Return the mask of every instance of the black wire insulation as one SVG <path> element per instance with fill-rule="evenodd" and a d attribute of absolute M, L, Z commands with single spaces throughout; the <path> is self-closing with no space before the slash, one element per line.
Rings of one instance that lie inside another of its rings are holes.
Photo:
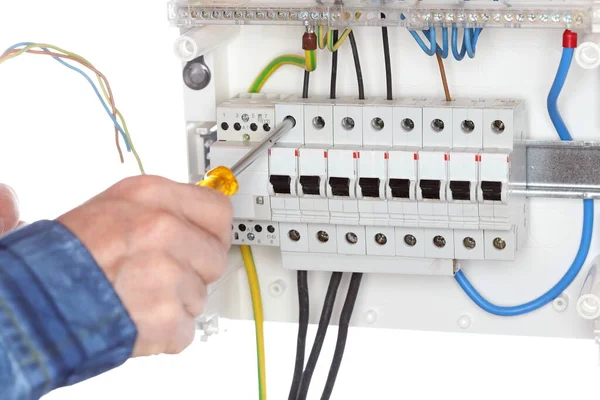
<path fill-rule="evenodd" d="M 363 273 L 354 273 L 351 278 L 347 295 L 340 317 L 339 327 L 337 340 L 331 366 L 323 393 L 322 392 L 321 400 L 329 400 L 333 391 L 335 383 L 343 357 L 349 329 L 349 325 L 355 305 L 363 276 Z"/>
<path fill-rule="evenodd" d="M 334 51 L 332 55 L 331 81 L 330 86 L 330 99 L 336 99 L 337 83 L 338 59 L 339 55 L 338 51 Z M 333 42 L 336 44 L 339 38 L 339 34 L 338 30 L 334 30 L 333 35 Z"/>
<path fill-rule="evenodd" d="M 297 400 L 306 400 L 312 377 L 314 373 L 319 356 L 322 349 L 333 310 L 337 293 L 342 277 L 342 272 L 334 272 L 331 277 L 325 298 L 321 315 L 312 349 L 302 377 L 298 393 Z"/>
<path fill-rule="evenodd" d="M 382 29 L 382 36 L 384 53 L 386 74 L 386 84 L 387 100 L 393 100 L 393 83 L 392 70 L 391 59 L 389 38 L 388 29 L 385 25 Z M 382 18 L 385 18 L 385 14 L 382 14 Z"/>
<path fill-rule="evenodd" d="M 357 77 L 359 96 L 359 100 L 365 100 L 365 93 L 363 76 L 358 49 L 354 33 L 352 30 L 348 37 L 351 45 L 353 56 Z"/>
<path fill-rule="evenodd" d="M 287 400 L 296 400 L 303 373 L 306 347 L 306 343 L 309 320 L 309 299 L 308 276 L 307 271 L 298 271 L 297 274 L 298 298 L 299 304 L 299 323 L 296 354 L 294 373 L 289 395 Z"/>
<path fill-rule="evenodd" d="M 303 99 L 307 99 L 309 96 L 310 75 L 310 72 L 305 70 L 304 75 L 303 88 L 302 97 Z"/>

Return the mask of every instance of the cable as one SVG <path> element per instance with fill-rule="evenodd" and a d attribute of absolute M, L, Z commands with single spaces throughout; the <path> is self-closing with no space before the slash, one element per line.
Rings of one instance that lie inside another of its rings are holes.
<path fill-rule="evenodd" d="M 256 334 L 257 354 L 259 393 L 259 400 L 267 400 L 266 364 L 265 357 L 264 330 L 264 320 L 261 295 L 259 282 L 255 264 L 250 246 L 241 246 L 241 252 L 247 274 L 248 281 L 250 289 L 255 325 Z"/>
<path fill-rule="evenodd" d="M 393 99 L 393 81 L 391 59 L 390 48 L 388 28 L 384 25 L 382 28 L 382 37 L 383 43 L 384 55 L 386 74 L 386 84 L 387 100 L 392 101 Z M 386 15 L 382 13 L 381 15 L 384 19 Z"/>
<path fill-rule="evenodd" d="M 289 395 L 287 400 L 296 400 L 303 373 L 306 347 L 307 332 L 309 320 L 309 300 L 308 275 L 307 271 L 298 271 L 297 274 L 298 296 L 299 304 L 299 323 L 294 373 Z"/>
<path fill-rule="evenodd" d="M 303 69 L 310 72 L 314 71 L 316 68 L 316 51 L 308 50 L 310 51 L 305 51 L 305 57 L 303 57 L 291 54 L 280 56 L 271 61 L 259 74 L 251 86 L 249 90 L 250 93 L 257 93 L 261 91 L 263 86 L 274 73 L 280 68 L 285 65 L 292 65 Z"/>
<path fill-rule="evenodd" d="M 445 100 L 449 102 L 452 101 L 452 100 L 449 89 L 445 68 L 443 63 L 442 56 L 438 53 L 436 53 L 436 56 L 440 73 L 443 87 L 445 95 Z"/>
<path fill-rule="evenodd" d="M 49 52 L 48 48 L 49 48 L 72 57 L 75 60 L 86 66 L 89 68 L 92 64 L 83 57 L 75 53 L 68 51 L 56 46 L 49 44 L 25 42 L 23 43 L 19 43 L 10 47 L 0 58 L 0 63 L 19 56 L 27 52 L 36 47 L 42 48 L 44 51 Z M 113 116 L 116 120 L 117 115 L 117 111 L 114 103 L 114 99 L 108 81 L 105 76 L 97 72 L 98 81 L 104 95 L 112 106 Z M 19 47 L 24 47 L 12 54 L 8 55 L 9 51 Z M 115 136 L 118 136 L 119 128 L 118 123 L 115 127 Z M 117 138 L 116 143 L 120 155 L 122 154 L 120 148 Z M 127 150 L 130 151 L 129 144 L 126 139 Z M 64 65 L 66 64 L 60 61 L 57 57 L 53 57 Z M 124 161 L 121 156 L 122 163 Z"/>
<path fill-rule="evenodd" d="M 332 53 L 332 63 L 331 74 L 330 95 L 330 99 L 336 99 L 337 80 L 338 60 L 339 53 L 336 51 Z M 339 33 L 336 29 L 333 33 L 333 41 L 337 41 Z"/>
<path fill-rule="evenodd" d="M 466 53 L 466 49 L 464 35 L 463 38 L 462 45 L 460 51 L 458 49 L 458 28 L 454 25 L 453 24 L 452 31 L 452 36 L 451 40 L 452 48 L 452 52 L 454 57 L 457 61 L 461 61 L 464 57 Z"/>
<path fill-rule="evenodd" d="M 303 99 L 307 99 L 309 96 L 309 89 L 310 77 L 310 73 L 309 71 L 305 71 L 304 73 L 303 90 L 302 97 Z"/>
<path fill-rule="evenodd" d="M 558 110 L 558 99 L 568 75 L 574 52 L 574 48 L 564 48 L 562 54 L 560 62 L 556 76 L 547 99 L 547 107 L 550 118 L 557 131 L 560 138 L 568 141 L 573 140 Z"/>
<path fill-rule="evenodd" d="M 342 272 L 334 272 L 331 276 L 319 322 L 315 338 L 308 361 L 303 373 L 298 393 L 297 400 L 306 400 L 312 377 L 326 336 L 339 286 L 342 278 Z"/>
<path fill-rule="evenodd" d="M 344 354 L 350 322 L 358 295 L 363 275 L 362 273 L 354 273 L 352 275 L 346 299 L 341 313 L 337 340 L 332 362 L 324 390 L 321 397 L 321 400 L 328 400 L 331 396 Z"/>
<path fill-rule="evenodd" d="M 534 300 L 521 305 L 509 307 L 503 307 L 492 304 L 480 295 L 460 269 L 454 277 L 467 295 L 483 310 L 492 314 L 502 316 L 515 316 L 525 314 L 539 309 L 552 301 L 568 288 L 579 273 L 587 258 L 589 251 L 593 232 L 594 216 L 594 200 L 585 198 L 583 209 L 583 225 L 580 245 L 574 261 L 563 277 L 546 293 Z M 563 36 L 563 54 L 555 82 L 551 92 L 557 99 L 569 69 L 572 51 L 577 45 L 577 35 L 567 29 Z M 571 136 L 564 124 L 558 124 L 552 119 L 557 131 L 562 140 L 571 141 Z M 557 109 L 551 110 L 551 105 L 555 107 L 555 102 L 548 102 L 549 113 L 554 112 L 560 119 L 560 115 Z M 568 64 L 565 60 L 569 60 Z"/>
<path fill-rule="evenodd" d="M 359 100 L 365 100 L 365 93 L 363 76 L 358 49 L 355 37 L 353 31 L 349 33 L 349 38 L 351 46 L 354 62 L 356 71 L 358 84 Z"/>
<path fill-rule="evenodd" d="M 128 151 L 131 151 L 136 159 L 141 174 L 145 174 L 143 164 L 139 155 L 135 147 L 123 116 L 115 106 L 114 97 L 109 83 L 106 77 L 86 59 L 74 53 L 67 51 L 55 46 L 47 44 L 24 43 L 20 43 L 10 47 L 0 58 L 0 63 L 18 56 L 26 52 L 31 54 L 51 56 L 57 61 L 68 68 L 82 75 L 90 84 L 94 90 L 103 107 L 115 125 L 116 138 L 116 144 L 122 163 L 123 159 L 118 140 L 118 131 L 122 134 Z M 108 100 L 111 105 L 113 112 L 111 113 L 106 103 L 100 94 L 98 89 L 89 76 L 79 69 L 63 61 L 62 58 L 73 60 L 90 69 L 96 74 L 105 98 Z M 66 53 L 64 54 L 49 52 L 49 48 Z M 35 47 L 41 48 L 44 51 L 30 50 Z M 22 49 L 16 50 L 20 46 L 26 46 Z M 118 116 L 120 124 L 115 120 Z"/>
<path fill-rule="evenodd" d="M 500 316 L 516 316 L 532 312 L 544 306 L 552 301 L 568 288 L 580 271 L 586 260 L 589 251 L 593 229 L 594 213 L 594 201 L 587 198 L 584 202 L 583 225 L 581 241 L 579 249 L 575 258 L 570 268 L 560 281 L 547 292 L 533 301 L 518 306 L 506 307 L 498 306 L 491 303 L 481 296 L 461 270 L 456 273 L 455 278 L 458 283 L 472 301 L 485 311 L 492 314 Z"/>

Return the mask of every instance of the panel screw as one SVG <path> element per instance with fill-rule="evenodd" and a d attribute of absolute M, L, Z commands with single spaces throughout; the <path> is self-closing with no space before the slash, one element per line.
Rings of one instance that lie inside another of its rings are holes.
<path fill-rule="evenodd" d="M 253 241 L 255 239 L 255 235 L 254 234 L 250 232 L 250 233 L 247 234 L 247 236 L 248 240 Z"/>
<path fill-rule="evenodd" d="M 288 235 L 291 240 L 295 242 L 299 241 L 301 237 L 300 233 L 296 230 L 290 230 L 288 234 Z"/>
<path fill-rule="evenodd" d="M 323 231 L 319 231 L 317 234 L 317 238 L 320 242 L 325 243 L 329 241 L 329 235 L 327 232 Z"/>
<path fill-rule="evenodd" d="M 383 233 L 379 233 L 375 235 L 375 240 L 379 245 L 383 245 L 387 244 L 387 239 L 386 235 L 382 234 Z"/>
<path fill-rule="evenodd" d="M 417 240 L 415 236 L 409 234 L 404 237 L 404 241 L 408 246 L 412 247 L 416 245 L 417 244 Z"/>
<path fill-rule="evenodd" d="M 357 243 L 358 242 L 358 238 L 356 234 L 352 232 L 348 232 L 345 236 L 347 242 L 353 245 Z"/>
<path fill-rule="evenodd" d="M 249 115 L 247 114 L 243 114 L 241 117 L 242 121 L 244 122 L 248 122 L 249 120 Z"/>
<path fill-rule="evenodd" d="M 464 247 L 468 249 L 474 249 L 476 246 L 476 241 L 471 237 L 466 237 L 465 239 L 464 237 L 463 243 Z"/>
<path fill-rule="evenodd" d="M 433 240 L 434 245 L 439 248 L 444 248 L 446 245 L 446 240 L 443 236 L 439 235 L 437 236 L 435 236 Z"/>
<path fill-rule="evenodd" d="M 506 241 L 499 237 L 493 240 L 493 245 L 496 249 L 500 250 L 504 250 L 506 247 Z"/>

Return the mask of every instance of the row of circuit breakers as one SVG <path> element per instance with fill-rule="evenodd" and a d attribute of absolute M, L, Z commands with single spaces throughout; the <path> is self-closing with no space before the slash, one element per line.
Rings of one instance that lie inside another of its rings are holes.
<path fill-rule="evenodd" d="M 526 198 L 510 193 L 510 182 L 525 182 L 525 149 L 522 143 L 526 123 L 524 105 L 521 101 L 487 99 L 446 101 L 442 99 L 406 98 L 389 101 L 381 99 L 366 100 L 313 98 L 303 99 L 293 96 L 243 94 L 221 104 L 217 111 L 218 140 L 210 149 L 211 165 L 232 165 L 287 116 L 295 117 L 297 124 L 266 154 L 239 177 L 240 193 L 233 199 L 235 214 L 233 237 L 235 244 L 281 246 L 281 252 L 413 257 L 417 258 L 450 259 L 513 260 L 526 235 Z"/>

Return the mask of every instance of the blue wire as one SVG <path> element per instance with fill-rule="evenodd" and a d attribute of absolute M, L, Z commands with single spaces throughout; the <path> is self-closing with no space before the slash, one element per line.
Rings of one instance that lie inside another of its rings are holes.
<path fill-rule="evenodd" d="M 465 45 L 467 54 L 469 58 L 473 58 L 475 57 L 476 49 L 474 45 L 475 40 L 474 40 L 473 36 L 473 32 L 471 28 L 465 28 L 464 31 L 464 40 L 463 38 Z"/>
<path fill-rule="evenodd" d="M 564 48 L 556 76 L 547 99 L 547 106 L 550 118 L 555 127 L 561 139 L 570 141 L 572 138 L 558 110 L 558 98 L 562 90 L 568 74 L 574 53 L 574 49 L 570 48 Z"/>
<path fill-rule="evenodd" d="M 436 41 L 436 51 L 443 59 L 447 58 L 449 53 L 448 38 L 448 32 L 447 28 L 442 28 L 442 46 L 440 46 Z M 431 42 L 431 36 L 427 36 L 430 35 L 430 30 L 424 30 L 423 33 L 424 33 L 426 38 Z"/>
<path fill-rule="evenodd" d="M 471 300 L 486 312 L 500 316 L 515 316 L 525 314 L 536 310 L 551 302 L 570 286 L 581 270 L 588 256 L 593 232 L 594 216 L 594 200 L 585 198 L 583 210 L 583 224 L 581 240 L 578 252 L 571 266 L 561 280 L 542 296 L 525 304 L 509 307 L 496 306 L 488 301 L 475 289 L 461 270 L 456 273 L 455 279 Z M 552 120 L 561 139 L 567 141 L 571 140 L 571 136 L 561 118 L 556 106 L 556 101 L 561 90 L 569 70 L 573 54 L 573 49 L 564 48 L 562 57 L 555 81 L 550 94 L 548 104 L 549 113 L 559 118 L 560 124 Z"/>
<path fill-rule="evenodd" d="M 452 52 L 454 57 L 457 61 L 461 61 L 464 57 L 466 53 L 466 49 L 464 37 L 463 38 L 462 46 L 460 52 L 458 49 L 458 29 L 455 25 L 452 28 L 452 36 L 451 40 L 452 46 Z"/>
<path fill-rule="evenodd" d="M 432 56 L 436 53 L 437 49 L 437 44 L 436 40 L 435 27 L 433 26 L 428 30 L 423 31 L 430 42 L 430 46 L 428 47 L 415 30 L 409 30 L 410 33 L 421 48 L 428 56 Z"/>
<path fill-rule="evenodd" d="M 56 60 L 68 68 L 79 73 L 89 82 L 105 110 L 113 122 L 115 126 L 121 134 L 125 143 L 127 151 L 131 152 L 130 144 L 124 131 L 114 116 L 106 103 L 102 97 L 97 87 L 89 76 L 84 72 L 76 67 L 69 64 L 57 57 L 52 57 Z M 26 42 L 21 43 L 9 47 L 6 51 L 14 50 L 20 47 L 29 45 L 34 43 Z M 46 48 L 42 49 L 46 51 L 50 51 Z"/>

